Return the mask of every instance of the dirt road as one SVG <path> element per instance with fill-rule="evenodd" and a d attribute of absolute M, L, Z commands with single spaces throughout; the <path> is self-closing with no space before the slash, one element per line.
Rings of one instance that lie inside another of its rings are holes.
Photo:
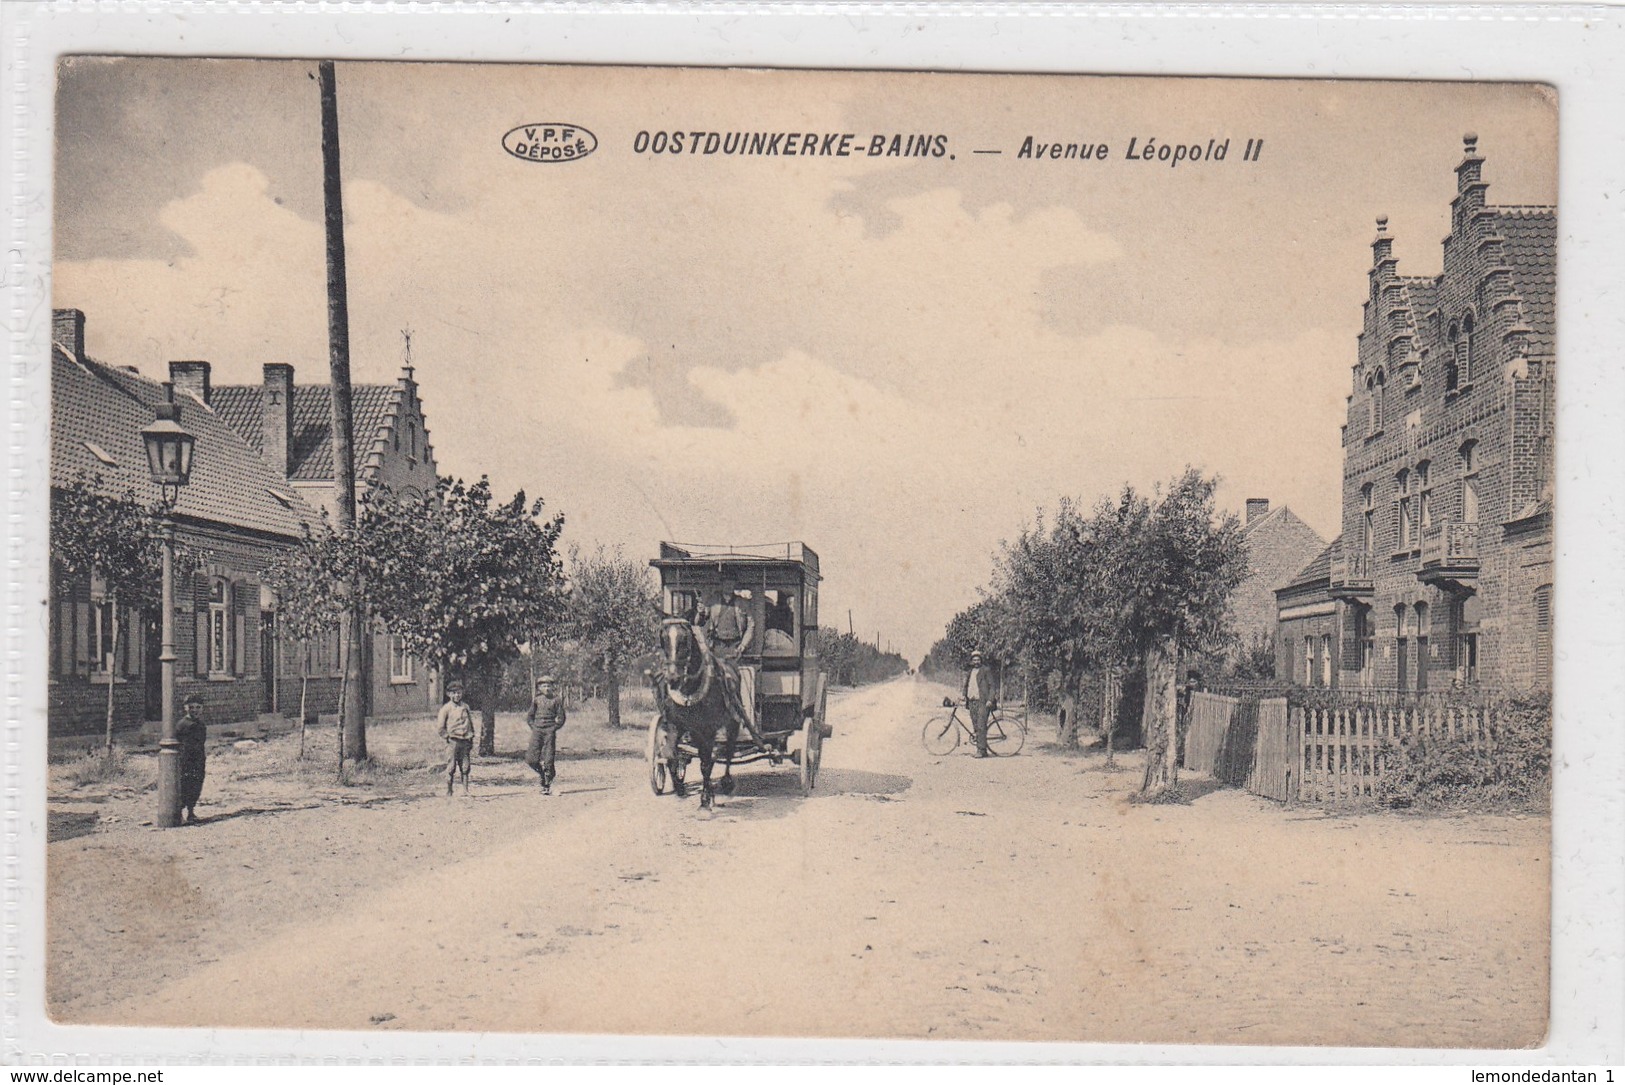
<path fill-rule="evenodd" d="M 103 833 L 51 844 L 51 1001 L 56 1019 L 92 1023 L 324 1028 L 1504 1047 L 1539 1043 L 1547 1018 L 1549 825 L 1545 818 L 1334 816 L 1216 789 L 1185 805 L 1130 805 L 1138 758 L 1107 772 L 1099 755 L 1062 755 L 1039 735 L 1014 759 L 933 758 L 920 747 L 919 727 L 942 688 L 904 679 L 832 699 L 823 775 L 812 799 L 800 796 L 793 767 L 741 769 L 739 791 L 706 817 L 691 798 L 652 797 L 642 761 L 624 757 L 568 763 L 551 799 L 517 782 L 478 786 L 474 795 L 354 807 L 296 810 L 174 832 Z"/>

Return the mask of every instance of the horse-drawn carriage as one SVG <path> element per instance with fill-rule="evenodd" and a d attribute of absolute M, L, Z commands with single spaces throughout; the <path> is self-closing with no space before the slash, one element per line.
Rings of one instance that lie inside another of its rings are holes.
<path fill-rule="evenodd" d="M 797 764 L 804 794 L 815 788 L 823 740 L 832 733 L 825 719 L 827 686 L 818 662 L 818 556 L 799 542 L 753 546 L 677 545 L 663 542 L 652 566 L 659 571 L 664 617 L 661 634 L 662 663 L 655 676 L 657 713 L 650 725 L 647 750 L 652 790 L 658 795 L 670 788 L 682 795 L 688 763 L 698 758 L 702 769 L 702 807 L 711 804 L 711 767 L 723 764 L 722 791 L 733 791 L 732 766 L 759 761 Z M 724 624 L 712 616 L 726 609 Z M 730 691 L 738 692 L 730 712 Z"/>

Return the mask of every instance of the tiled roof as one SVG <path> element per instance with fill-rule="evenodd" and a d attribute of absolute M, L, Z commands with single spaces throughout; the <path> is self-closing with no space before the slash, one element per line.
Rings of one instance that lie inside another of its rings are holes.
<path fill-rule="evenodd" d="M 1513 289 L 1523 298 L 1523 318 L 1533 331 L 1530 341 L 1530 353 L 1537 355 L 1548 355 L 1554 353 L 1555 297 L 1555 272 L 1557 233 L 1555 208 L 1546 207 L 1499 206 L 1491 209 L 1496 213 L 1494 226 L 1505 240 L 1503 248 L 1507 265 L 1513 269 Z"/>
<path fill-rule="evenodd" d="M 1278 590 L 1285 592 L 1298 588 L 1312 586 L 1316 583 L 1329 580 L 1331 565 L 1334 559 L 1340 555 L 1342 539 L 1339 535 L 1307 565 Z"/>
<path fill-rule="evenodd" d="M 330 389 L 328 385 L 295 385 L 293 399 L 293 438 L 291 479 L 298 481 L 325 481 L 334 478 Z M 364 384 L 351 386 L 356 466 L 358 474 L 373 443 L 386 435 L 388 425 L 402 392 L 398 385 Z M 219 386 L 210 391 L 212 402 L 219 415 L 257 451 L 262 447 L 262 387 L 253 385 Z"/>
<path fill-rule="evenodd" d="M 99 473 L 116 490 L 130 489 L 144 503 L 156 503 L 161 495 L 149 474 L 140 430 L 155 419 L 155 407 L 166 400 L 161 384 L 133 373 L 86 360 L 75 360 L 66 349 L 52 350 L 52 433 L 51 478 L 53 485 L 69 483 L 80 471 Z M 317 523 L 317 513 L 215 412 L 184 393 L 179 395 L 181 425 L 196 437 L 190 483 L 180 489 L 176 515 L 296 538 L 301 536 L 303 523 Z M 105 453 L 111 465 L 91 449 L 91 445 Z"/>

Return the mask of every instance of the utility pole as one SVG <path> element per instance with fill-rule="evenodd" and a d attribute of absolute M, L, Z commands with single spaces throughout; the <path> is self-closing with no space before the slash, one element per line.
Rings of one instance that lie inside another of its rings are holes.
<path fill-rule="evenodd" d="M 849 621 L 849 636 L 851 636 L 855 639 L 855 629 L 853 619 L 852 611 L 849 607 L 848 615 Z"/>
<path fill-rule="evenodd" d="M 333 439 L 336 526 L 340 532 L 352 532 L 357 524 L 352 399 L 348 334 L 347 290 L 336 82 L 333 61 L 320 61 L 318 71 L 321 107 L 323 185 L 326 250 L 331 420 Z M 365 625 L 357 585 L 352 585 L 342 624 L 344 672 L 341 724 L 345 759 L 359 761 L 367 759 L 361 653 L 365 642 Z"/>

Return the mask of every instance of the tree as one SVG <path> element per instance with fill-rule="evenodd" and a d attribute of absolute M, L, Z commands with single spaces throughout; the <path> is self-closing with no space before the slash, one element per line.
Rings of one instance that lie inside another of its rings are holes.
<path fill-rule="evenodd" d="M 340 632 L 347 613 L 346 603 L 352 585 L 357 582 L 360 556 L 356 532 L 338 534 L 325 525 L 319 533 L 307 533 L 299 546 L 278 558 L 262 575 L 278 599 L 277 623 L 281 634 L 298 640 L 302 654 L 308 653 L 312 642 Z M 299 713 L 300 757 L 304 758 L 309 672 L 302 666 Z M 340 708 L 340 764 L 343 760 L 343 704 Z"/>
<path fill-rule="evenodd" d="M 124 633 L 119 613 L 126 608 L 153 610 L 161 606 L 162 542 L 160 513 L 141 505 L 132 490 L 114 493 L 99 475 L 80 472 L 65 485 L 52 488 L 50 499 L 50 543 L 54 568 L 64 580 L 99 582 L 111 625 L 102 662 L 108 677 L 104 746 L 112 754 L 117 660 Z"/>
<path fill-rule="evenodd" d="M 659 625 L 659 600 L 645 566 L 627 558 L 619 548 L 609 551 L 601 544 L 584 557 L 578 548 L 570 548 L 569 634 L 605 679 L 610 727 L 620 727 L 620 681 L 626 661 L 655 648 Z"/>
<path fill-rule="evenodd" d="M 565 619 L 563 578 L 556 547 L 564 522 L 562 514 L 542 520 L 543 500 L 528 504 L 523 490 L 505 503 L 495 503 L 487 477 L 471 485 L 448 478 L 439 479 L 435 495 L 401 499 L 382 491 L 368 496 L 358 532 L 363 576 L 375 617 L 411 651 L 448 678 L 463 679 L 482 718 L 479 752 L 486 757 L 495 753 L 495 711 L 503 664 L 519 655 L 519 647 Z"/>
<path fill-rule="evenodd" d="M 1177 783 L 1178 678 L 1182 654 L 1214 647 L 1224 641 L 1230 596 L 1248 575 L 1248 558 L 1239 520 L 1232 514 L 1216 517 L 1213 499 L 1218 481 L 1189 468 L 1153 501 L 1142 501 L 1126 489 L 1123 501 L 1125 531 L 1110 567 L 1107 593 L 1121 609 L 1121 629 L 1127 644 L 1143 662 L 1146 687 L 1142 718 L 1148 757 L 1140 794 L 1155 798 Z"/>

